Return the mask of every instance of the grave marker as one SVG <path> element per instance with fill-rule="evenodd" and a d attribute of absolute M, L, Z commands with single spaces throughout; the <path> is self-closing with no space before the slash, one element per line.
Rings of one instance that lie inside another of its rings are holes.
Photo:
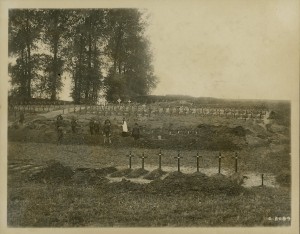
<path fill-rule="evenodd" d="M 218 171 L 219 175 L 221 171 L 221 159 L 225 157 L 223 157 L 221 156 L 221 152 L 220 152 L 218 157 L 219 161 Z"/>
<path fill-rule="evenodd" d="M 199 158 L 203 156 L 198 155 L 200 154 L 199 153 L 198 151 L 196 156 L 192 156 L 195 157 L 196 157 L 197 161 L 197 172 L 199 172 Z"/>
<path fill-rule="evenodd" d="M 163 155 L 161 151 L 161 148 L 158 155 L 159 157 L 159 168 L 161 171 L 161 156 Z"/>
<path fill-rule="evenodd" d="M 173 157 L 177 159 L 178 167 L 178 172 L 180 172 L 180 159 L 183 157 L 180 157 L 180 151 L 178 151 L 178 156 L 177 157 Z"/>
<path fill-rule="evenodd" d="M 144 152 L 140 158 L 142 159 L 142 169 L 144 169 L 144 159 L 148 157 L 146 157 L 144 156 Z"/>
<path fill-rule="evenodd" d="M 236 152 L 234 157 L 235 159 L 235 170 L 236 174 L 238 170 L 238 162 L 239 156 L 238 158 L 238 153 Z"/>
<path fill-rule="evenodd" d="M 128 156 L 127 154 L 127 156 L 129 159 L 129 169 L 133 168 L 132 167 L 132 159 L 131 158 L 135 156 L 133 154 L 132 156 L 131 150 Z"/>
<path fill-rule="evenodd" d="M 120 100 L 120 97 L 117 101 L 119 105 L 119 110 L 120 108 L 121 98 Z"/>

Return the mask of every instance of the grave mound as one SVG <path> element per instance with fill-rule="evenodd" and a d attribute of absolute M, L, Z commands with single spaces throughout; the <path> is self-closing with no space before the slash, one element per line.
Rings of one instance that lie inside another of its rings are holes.
<path fill-rule="evenodd" d="M 158 179 L 162 176 L 166 174 L 167 172 L 164 171 L 160 169 L 156 169 L 152 171 L 147 174 L 143 177 L 144 179 L 153 180 Z"/>
<path fill-rule="evenodd" d="M 248 177 L 243 175 L 242 173 L 238 172 L 231 174 L 228 178 L 232 181 L 240 185 L 242 185 L 243 184 L 245 179 L 248 179 Z"/>
<path fill-rule="evenodd" d="M 51 183 L 63 183 L 70 182 L 74 174 L 74 173 L 70 167 L 62 165 L 60 162 L 54 161 L 50 161 L 47 166 L 40 171 L 31 175 L 29 179 L 36 182 Z"/>
<path fill-rule="evenodd" d="M 140 168 L 138 169 L 133 170 L 127 175 L 125 176 L 128 178 L 135 178 L 140 177 L 148 173 L 150 171 L 148 171 L 144 169 Z"/>
<path fill-rule="evenodd" d="M 231 195 L 235 196 L 240 194 L 244 191 L 243 187 L 227 178 L 226 176 L 222 175 L 218 175 L 209 177 L 201 173 L 188 174 L 184 174 L 179 172 L 173 172 L 164 179 L 162 180 L 156 180 L 150 183 L 147 189 L 153 193 L 179 194 L 190 192 L 198 192 L 207 195 L 218 194 Z"/>
<path fill-rule="evenodd" d="M 72 182 L 75 184 L 95 185 L 98 185 L 108 183 L 109 181 L 107 178 L 103 177 L 103 173 L 97 173 L 97 170 L 95 169 L 88 169 L 88 168 L 85 170 L 75 170 L 75 172 L 72 178 Z"/>
<path fill-rule="evenodd" d="M 94 174 L 95 173 L 98 176 L 106 176 L 113 173 L 117 171 L 118 170 L 114 167 L 106 167 L 102 168 L 97 168 L 93 169 L 89 168 L 78 168 L 75 170 L 75 174 L 78 171 L 87 171 L 92 170 Z"/>
<path fill-rule="evenodd" d="M 132 169 L 128 169 L 130 168 L 126 169 L 119 170 L 111 174 L 110 173 L 110 177 L 121 177 L 129 175 L 132 171 Z"/>
<path fill-rule="evenodd" d="M 146 185 L 144 184 L 140 184 L 131 182 L 131 181 L 124 178 L 123 177 L 122 181 L 118 182 L 109 183 L 106 189 L 113 191 L 116 195 L 118 193 L 131 192 L 144 192 L 145 190 Z"/>

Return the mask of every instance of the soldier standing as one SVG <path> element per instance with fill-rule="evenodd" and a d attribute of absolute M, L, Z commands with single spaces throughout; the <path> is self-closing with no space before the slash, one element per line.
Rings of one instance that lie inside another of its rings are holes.
<path fill-rule="evenodd" d="M 103 127 L 104 143 L 104 144 L 108 141 L 109 144 L 111 144 L 111 124 L 109 120 L 110 119 L 106 119 Z"/>
<path fill-rule="evenodd" d="M 60 144 L 62 144 L 63 134 L 63 128 L 64 127 L 60 126 L 57 128 L 58 138 L 57 145 Z"/>
<path fill-rule="evenodd" d="M 71 121 L 71 123 L 72 133 L 76 133 L 77 121 L 74 116 Z"/>
<path fill-rule="evenodd" d="M 94 124 L 94 120 L 92 118 L 89 123 L 90 133 L 92 136 L 94 133 L 94 126 L 95 128 Z"/>
<path fill-rule="evenodd" d="M 58 129 L 58 128 L 62 126 L 63 118 L 61 114 L 60 113 L 57 117 L 56 124 L 57 131 Z"/>
<path fill-rule="evenodd" d="M 20 113 L 20 117 L 19 121 L 22 125 L 23 124 L 25 119 L 24 114 L 24 113 L 22 110 Z"/>
<path fill-rule="evenodd" d="M 99 135 L 100 131 L 100 120 L 95 120 L 94 123 L 94 130 L 96 135 Z"/>
<path fill-rule="evenodd" d="M 140 137 L 140 131 L 139 127 L 137 123 L 136 122 L 132 130 L 132 136 L 136 142 Z"/>

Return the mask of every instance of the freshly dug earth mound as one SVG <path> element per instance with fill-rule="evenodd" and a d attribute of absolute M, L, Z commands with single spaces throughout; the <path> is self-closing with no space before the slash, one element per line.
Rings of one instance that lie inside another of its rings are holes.
<path fill-rule="evenodd" d="M 143 179 L 153 180 L 158 179 L 162 176 L 168 172 L 166 172 L 160 169 L 156 169 L 150 172 L 142 178 L 145 178 Z"/>
<path fill-rule="evenodd" d="M 118 170 L 114 167 L 104 167 L 106 168 L 95 169 L 95 173 L 99 176 L 105 176 L 112 173 L 116 172 Z"/>
<path fill-rule="evenodd" d="M 126 169 L 125 169 L 117 171 L 111 174 L 110 173 L 110 177 L 121 177 L 129 175 L 132 171 L 132 169 L 128 169 L 130 168 Z"/>
<path fill-rule="evenodd" d="M 75 170 L 75 174 L 73 175 L 72 180 L 74 184 L 78 184 L 95 185 L 104 184 L 109 182 L 109 180 L 108 179 L 103 177 L 103 175 L 99 174 L 96 169 L 88 169 L 84 170 L 78 169 L 80 170 Z"/>
<path fill-rule="evenodd" d="M 75 174 L 78 171 L 84 171 L 91 170 L 98 176 L 107 176 L 107 175 L 115 172 L 118 170 L 114 167 L 106 167 L 102 168 L 98 168 L 94 169 L 88 168 L 78 168 L 75 170 Z"/>
<path fill-rule="evenodd" d="M 147 190 L 152 193 L 176 194 L 180 194 L 189 192 L 194 191 L 205 194 L 209 195 L 214 194 L 238 195 L 244 191 L 243 187 L 232 181 L 225 176 L 219 174 L 213 177 L 209 177 L 201 173 L 189 174 L 185 174 L 177 172 L 172 173 L 163 180 L 157 180 L 152 182 L 148 185 Z"/>
<path fill-rule="evenodd" d="M 240 185 L 242 185 L 243 184 L 245 179 L 248 179 L 248 177 L 243 175 L 242 173 L 238 172 L 236 173 L 234 173 L 228 177 L 230 180 Z"/>
<path fill-rule="evenodd" d="M 142 184 L 134 183 L 128 180 L 123 178 L 121 182 L 117 182 L 109 183 L 106 189 L 113 191 L 116 195 L 118 193 L 131 192 L 142 192 L 144 193 L 146 185 L 144 184 Z"/>
<path fill-rule="evenodd" d="M 148 173 L 150 171 L 148 171 L 144 169 L 140 168 L 140 169 L 133 170 L 131 173 L 126 176 L 126 177 L 131 178 L 136 178 L 144 175 Z"/>
<path fill-rule="evenodd" d="M 231 133 L 237 136 L 243 137 L 252 133 L 250 130 L 246 129 L 241 126 L 238 126 L 234 128 L 230 128 L 229 131 Z"/>
<path fill-rule="evenodd" d="M 74 174 L 74 173 L 70 167 L 66 166 L 64 166 L 60 163 L 56 161 L 51 161 L 45 168 L 40 171 L 36 173 L 31 175 L 29 179 L 33 181 L 47 183 L 60 183 L 69 182 Z"/>

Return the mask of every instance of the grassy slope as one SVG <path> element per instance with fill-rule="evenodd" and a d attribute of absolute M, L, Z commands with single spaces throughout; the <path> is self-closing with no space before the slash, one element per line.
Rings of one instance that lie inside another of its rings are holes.
<path fill-rule="evenodd" d="M 290 223 L 266 221 L 267 216 L 290 216 L 290 191 L 286 188 L 252 188 L 249 193 L 237 196 L 212 195 L 208 197 L 196 192 L 178 195 L 164 195 L 125 190 L 120 191 L 102 187 L 60 185 L 56 186 L 24 182 L 22 176 L 17 178 L 9 174 L 8 193 L 8 224 L 14 226 L 164 226 L 246 226 L 269 225 L 285 225 Z M 93 137 L 88 135 L 88 121 L 91 116 L 87 115 L 78 115 L 82 128 L 82 132 L 75 136 L 67 132 L 66 139 L 70 140 L 59 146 L 43 142 L 55 142 L 56 136 L 54 129 L 53 120 L 42 120 L 42 124 L 45 129 L 9 129 L 9 136 L 8 161 L 26 163 L 43 164 L 52 158 L 74 168 L 82 167 L 127 166 L 128 160 L 125 156 L 131 149 L 137 156 L 144 152 L 148 157 L 144 165 L 157 166 L 157 147 L 153 147 L 158 141 L 154 139 L 157 133 L 151 134 L 144 133 L 144 139 L 135 147 L 131 138 L 123 139 L 119 136 L 119 123 L 122 116 L 112 119 L 115 131 L 114 147 L 102 146 L 102 137 Z M 239 166 L 240 170 L 251 170 L 262 173 L 271 172 L 278 175 L 285 171 L 290 172 L 288 117 L 284 115 L 285 111 L 280 111 L 279 115 L 281 119 L 274 124 L 282 127 L 276 132 L 269 132 L 249 121 L 235 120 L 216 117 L 206 117 L 202 118 L 189 116 L 183 118 L 163 116 L 137 119 L 133 118 L 128 119 L 129 126 L 137 120 L 145 130 L 167 128 L 175 129 L 188 128 L 194 129 L 198 124 L 213 125 L 221 125 L 229 127 L 241 126 L 253 132 L 249 139 L 229 136 L 231 141 L 243 146 L 239 153 L 241 158 Z M 204 167 L 217 167 L 217 160 L 218 150 L 201 148 L 201 143 L 205 140 L 206 132 L 195 148 L 188 146 L 182 149 L 182 165 L 195 167 L 195 161 L 193 157 L 198 149 L 204 157 L 200 164 Z M 167 141 L 162 141 L 163 154 L 163 166 L 176 166 L 176 161 L 173 157 L 177 155 L 180 141 L 184 146 L 194 140 L 186 134 L 169 141 L 170 147 L 163 147 Z M 227 151 L 222 154 L 227 157 L 221 162 L 223 166 L 229 169 L 233 168 L 232 151 Z M 134 158 L 133 162 L 135 167 L 140 167 L 140 159 Z M 217 144 L 216 136 L 207 140 Z"/>
<path fill-rule="evenodd" d="M 137 191 L 123 190 L 114 190 L 108 187 L 76 186 L 30 184 L 22 183 L 21 187 L 9 188 L 8 215 L 8 222 L 9 226 L 249 226 L 288 225 L 290 222 L 276 222 L 267 220 L 268 217 L 283 216 L 290 216 L 290 200 L 289 193 L 286 189 L 255 188 L 251 189 L 248 193 L 237 196 L 216 195 L 206 196 L 196 192 L 177 195 L 154 194 Z"/>

